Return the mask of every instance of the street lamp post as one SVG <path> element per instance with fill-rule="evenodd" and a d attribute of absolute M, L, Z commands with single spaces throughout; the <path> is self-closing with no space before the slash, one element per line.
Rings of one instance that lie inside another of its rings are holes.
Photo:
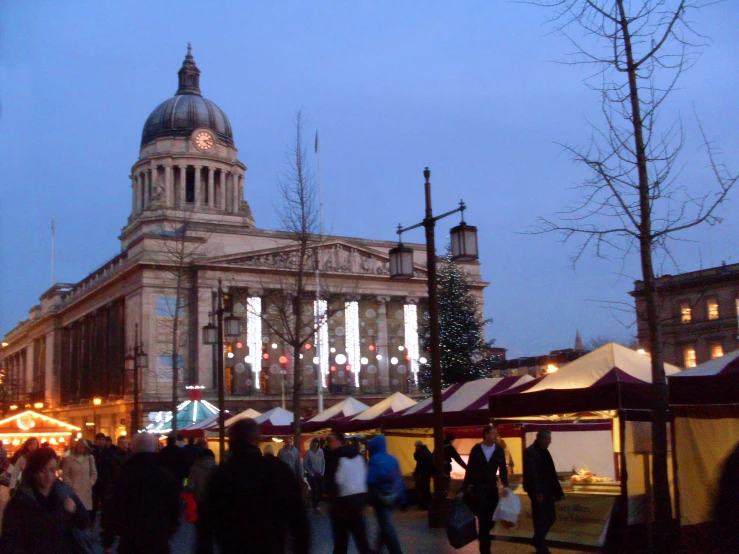
<path fill-rule="evenodd" d="M 435 217 L 432 210 L 430 175 L 430 170 L 426 167 L 424 171 L 425 186 L 425 217 L 422 222 L 405 228 L 398 226 L 399 245 L 389 251 L 389 263 L 390 277 L 396 279 L 407 279 L 413 277 L 413 250 L 401 243 L 402 233 L 423 226 L 426 234 L 427 271 L 430 325 L 430 348 L 432 383 L 432 402 L 434 418 L 434 462 L 436 470 L 434 477 L 434 495 L 428 515 L 429 526 L 433 528 L 441 528 L 445 526 L 448 507 L 447 499 L 449 486 L 449 478 L 444 471 L 443 416 L 441 394 L 441 370 L 440 359 L 438 299 L 435 242 L 435 222 L 455 213 L 462 213 L 462 222 L 450 231 L 452 258 L 461 261 L 473 261 L 477 259 L 477 229 L 466 224 L 463 219 L 466 206 L 462 201 L 458 208 Z"/>
<path fill-rule="evenodd" d="M 132 437 L 139 431 L 140 411 L 139 401 L 140 385 L 139 369 L 145 369 L 148 365 L 148 355 L 143 349 L 143 343 L 139 341 L 139 333 L 138 322 L 135 325 L 135 332 L 134 345 L 132 346 L 131 353 L 125 357 L 125 370 L 133 372 L 133 409 L 131 414 L 130 435 Z"/>
<path fill-rule="evenodd" d="M 218 402 L 219 415 L 218 419 L 219 429 L 219 459 L 223 461 L 225 452 L 225 395 L 224 370 L 224 334 L 229 338 L 234 338 L 240 336 L 240 318 L 230 315 L 224 318 L 224 314 L 222 281 L 219 277 L 218 284 L 216 310 L 208 315 L 216 315 L 216 325 L 209 323 L 202 328 L 203 334 L 203 344 L 212 345 L 216 350 Z"/>

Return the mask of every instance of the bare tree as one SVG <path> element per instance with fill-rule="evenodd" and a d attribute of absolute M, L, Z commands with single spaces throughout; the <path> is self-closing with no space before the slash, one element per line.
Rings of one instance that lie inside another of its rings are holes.
<path fill-rule="evenodd" d="M 571 63 L 592 65 L 596 71 L 587 84 L 600 95 L 603 125 L 592 124 L 593 138 L 584 146 L 562 145 L 576 162 L 585 164 L 591 175 L 579 186 L 584 197 L 578 204 L 559 213 L 555 220 L 540 218 L 534 233 L 560 232 L 565 241 L 577 241 L 573 262 L 591 247 L 601 257 L 613 248 L 623 257 L 636 250 L 640 256 L 646 309 L 644 314 L 636 314 L 646 320 L 649 334 L 654 398 L 652 437 L 653 465 L 652 469 L 654 520 L 651 548 L 656 551 L 670 550 L 669 535 L 671 512 L 667 466 L 667 411 L 668 403 L 652 254 L 659 249 L 670 258 L 669 242 L 676 234 L 701 224 L 713 225 L 721 221 L 716 212 L 737 180 L 716 157 L 716 150 L 699 125 L 715 183 L 713 191 L 694 195 L 680 182 L 677 161 L 683 145 L 683 130 L 679 120 L 665 124 L 658 116 L 661 108 L 682 74 L 695 63 L 701 37 L 693 31 L 687 18 L 691 12 L 713 2 L 695 0 L 543 0 L 530 3 L 554 9 L 553 21 L 574 47 Z"/>
<path fill-rule="evenodd" d="M 285 233 L 292 249 L 282 260 L 282 267 L 287 270 L 268 286 L 273 291 L 269 296 L 269 303 L 276 308 L 271 314 L 267 312 L 258 314 L 265 325 L 291 349 L 293 368 L 292 399 L 294 440 L 296 445 L 300 444 L 301 431 L 300 427 L 303 378 L 300 371 L 300 359 L 301 349 L 312 340 L 317 330 L 325 321 L 344 306 L 337 303 L 340 295 L 325 285 L 321 285 L 321 297 L 326 303 L 326 310 L 321 314 L 316 315 L 313 310 L 303 309 L 308 305 L 312 306 L 317 294 L 317 277 L 314 273 L 319 263 L 320 240 L 316 181 L 310 169 L 303 140 L 304 119 L 301 111 L 297 111 L 294 119 L 295 133 L 294 141 L 286 146 L 286 159 L 278 183 L 281 204 L 277 207 L 282 229 Z"/>
<path fill-rule="evenodd" d="M 193 298 L 191 272 L 194 257 L 199 248 L 207 242 L 207 237 L 195 236 L 191 233 L 192 223 L 192 210 L 183 210 L 178 218 L 166 220 L 160 232 L 158 243 L 161 249 L 161 267 L 174 278 L 174 296 L 165 298 L 164 305 L 156 308 L 163 310 L 168 320 L 167 330 L 170 334 L 169 346 L 167 354 L 171 358 L 172 375 L 170 405 L 172 416 L 172 432 L 177 433 L 177 407 L 179 403 L 178 389 L 180 382 L 179 374 L 181 353 L 192 338 L 187 331 L 183 334 L 183 314 L 190 305 L 197 305 L 197 298 Z"/>

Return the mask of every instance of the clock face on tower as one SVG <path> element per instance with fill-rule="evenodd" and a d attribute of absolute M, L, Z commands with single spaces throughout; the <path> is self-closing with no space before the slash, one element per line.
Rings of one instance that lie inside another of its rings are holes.
<path fill-rule="evenodd" d="M 193 139 L 194 144 L 199 150 L 203 151 L 207 151 L 213 148 L 215 144 L 215 139 L 212 133 L 208 131 L 204 130 L 200 130 L 194 134 Z"/>

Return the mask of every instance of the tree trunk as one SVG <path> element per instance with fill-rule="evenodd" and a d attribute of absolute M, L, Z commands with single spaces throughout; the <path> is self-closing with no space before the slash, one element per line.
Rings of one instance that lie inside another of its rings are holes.
<path fill-rule="evenodd" d="M 643 122 L 637 82 L 637 68 L 634 58 L 629 24 L 622 0 L 617 0 L 620 17 L 620 25 L 623 36 L 628 78 L 639 186 L 640 222 L 639 234 L 641 263 L 643 278 L 648 332 L 650 339 L 653 392 L 652 431 L 652 482 L 654 517 L 653 531 L 651 539 L 650 550 L 658 552 L 670 552 L 669 540 L 671 516 L 671 507 L 667 466 L 667 432 L 668 406 L 667 387 L 663 360 L 660 327 L 658 317 L 652 258 L 652 249 L 653 245 L 648 165 L 643 133 Z"/>
<path fill-rule="evenodd" d="M 301 429 L 300 425 L 301 415 L 301 405 L 302 381 L 300 377 L 300 352 L 302 344 L 300 338 L 302 315 L 300 301 L 302 295 L 296 294 L 293 301 L 294 325 L 294 334 L 295 340 L 293 344 L 293 404 L 293 427 L 294 443 L 300 452 L 301 446 Z M 297 289 L 302 292 L 300 287 Z"/>

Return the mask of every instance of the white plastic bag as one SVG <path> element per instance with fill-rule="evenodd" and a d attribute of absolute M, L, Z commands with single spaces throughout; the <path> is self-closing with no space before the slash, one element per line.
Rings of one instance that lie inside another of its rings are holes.
<path fill-rule="evenodd" d="M 500 521 L 502 525 L 507 528 L 512 528 L 514 527 L 520 513 L 521 509 L 520 499 L 509 489 L 503 489 L 508 491 L 507 496 L 501 496 L 493 516 L 493 521 Z"/>

